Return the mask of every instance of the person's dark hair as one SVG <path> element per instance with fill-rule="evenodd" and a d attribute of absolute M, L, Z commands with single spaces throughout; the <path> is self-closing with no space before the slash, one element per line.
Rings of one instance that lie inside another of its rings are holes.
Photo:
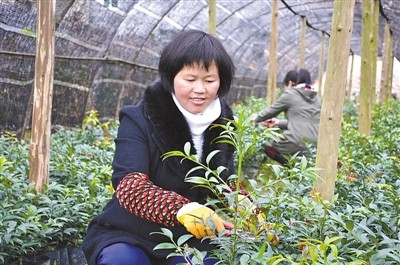
<path fill-rule="evenodd" d="M 311 77 L 309 71 L 305 69 L 300 69 L 298 75 L 297 84 L 301 84 L 304 83 L 307 85 L 311 85 Z"/>
<path fill-rule="evenodd" d="M 294 86 L 297 82 L 298 76 L 298 72 L 295 70 L 292 70 L 288 71 L 283 81 L 283 82 L 286 87 L 289 83 L 290 80 L 293 84 Z"/>
<path fill-rule="evenodd" d="M 198 63 L 202 63 L 207 71 L 211 64 L 215 62 L 219 73 L 220 81 L 220 86 L 217 94 L 222 97 L 229 92 L 234 75 L 235 68 L 232 60 L 220 41 L 215 37 L 202 31 L 196 30 L 188 30 L 179 33 L 166 45 L 161 54 L 158 69 L 163 86 L 167 91 L 174 92 L 173 81 L 178 72 L 185 66 L 192 66 Z"/>

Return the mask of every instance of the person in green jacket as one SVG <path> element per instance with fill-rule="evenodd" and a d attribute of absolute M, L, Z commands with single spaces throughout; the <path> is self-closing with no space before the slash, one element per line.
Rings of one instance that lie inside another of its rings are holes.
<path fill-rule="evenodd" d="M 310 73 L 305 69 L 299 69 L 296 85 L 288 89 L 280 96 L 272 106 L 268 107 L 261 111 L 255 116 L 254 121 L 263 126 L 271 128 L 276 127 L 283 129 L 283 138 L 279 138 L 265 145 L 264 150 L 267 156 L 283 165 L 287 165 L 287 157 L 295 154 L 302 155 L 309 157 L 310 153 L 308 143 L 315 145 L 317 144 L 320 116 L 321 100 L 314 88 L 312 87 Z M 275 119 L 281 112 L 285 113 L 286 119 Z"/>

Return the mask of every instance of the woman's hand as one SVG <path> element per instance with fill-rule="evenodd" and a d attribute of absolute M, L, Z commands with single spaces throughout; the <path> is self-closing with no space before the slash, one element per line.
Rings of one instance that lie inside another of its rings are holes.
<path fill-rule="evenodd" d="M 227 230 L 231 230 L 234 229 L 234 224 L 230 222 L 226 221 L 223 221 L 224 228 Z"/>
<path fill-rule="evenodd" d="M 207 236 L 211 236 L 220 232 L 226 229 L 233 228 L 233 224 L 224 221 L 211 209 L 207 207 L 196 202 L 192 202 L 184 206 L 178 211 L 177 216 L 178 221 L 186 227 L 186 229 L 198 239 L 200 239 Z"/>
<path fill-rule="evenodd" d="M 261 124 L 265 127 L 271 128 L 277 126 L 279 123 L 279 119 L 273 118 L 269 119 L 268 119 L 262 122 Z"/>

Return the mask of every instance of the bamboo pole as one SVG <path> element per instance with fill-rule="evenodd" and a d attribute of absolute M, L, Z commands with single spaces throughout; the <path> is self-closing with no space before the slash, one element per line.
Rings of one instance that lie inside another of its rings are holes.
<path fill-rule="evenodd" d="M 346 87 L 346 80 L 347 72 L 348 60 L 350 48 L 350 41 L 353 23 L 354 10 L 355 0 L 347 0 L 345 1 L 335 1 L 333 15 L 326 74 L 324 97 L 322 102 L 321 115 L 318 138 L 318 142 L 316 162 L 316 168 L 320 169 L 318 173 L 319 177 L 314 187 L 314 194 L 318 196 L 323 200 L 332 200 L 334 194 L 335 182 L 337 175 L 337 171 L 338 149 L 340 137 L 343 105 Z"/>
<path fill-rule="evenodd" d="M 325 32 L 322 32 L 321 36 L 320 51 L 319 65 L 318 82 L 318 95 L 320 96 L 322 95 L 323 85 L 324 66 L 324 62 L 325 44 Z"/>
<path fill-rule="evenodd" d="M 30 160 L 29 181 L 35 183 L 37 192 L 43 192 L 43 185 L 48 183 L 49 175 L 50 151 L 51 121 L 52 99 L 53 90 L 54 70 L 55 36 L 55 16 L 56 0 L 49 0 L 47 1 L 37 1 L 37 28 L 36 47 L 35 70 L 34 95 L 33 103 L 32 126 L 32 131 L 30 147 Z"/>
<path fill-rule="evenodd" d="M 210 0 L 209 3 L 209 16 L 208 31 L 210 34 L 215 36 L 216 34 L 217 17 L 216 12 L 217 12 L 216 5 L 217 0 Z"/>
<path fill-rule="evenodd" d="M 354 65 L 354 58 L 355 56 L 353 52 L 351 55 L 350 74 L 349 72 L 348 82 L 347 97 L 350 101 L 351 100 L 352 88 L 353 79 Z"/>
<path fill-rule="evenodd" d="M 392 92 L 393 78 L 393 73 L 394 59 L 395 59 L 393 55 L 393 48 L 394 38 L 392 34 L 390 35 L 389 54 L 389 59 L 390 63 L 388 81 L 388 85 L 387 83 L 388 88 L 387 95 L 388 93 L 388 98 L 391 97 Z"/>
<path fill-rule="evenodd" d="M 387 98 L 388 92 L 387 94 L 388 86 L 388 81 L 390 65 L 389 57 L 390 55 L 389 49 L 390 39 L 390 25 L 388 20 L 385 21 L 384 36 L 383 48 L 382 57 L 382 66 L 380 83 L 379 96 L 379 103 L 383 103 L 387 101 L 388 97 Z"/>
<path fill-rule="evenodd" d="M 305 38 L 306 26 L 307 20 L 305 16 L 302 16 L 301 31 L 300 40 L 300 44 L 299 57 L 300 55 L 299 62 L 299 67 L 300 69 L 304 68 L 305 62 Z"/>
<path fill-rule="evenodd" d="M 374 28 L 375 18 L 374 11 L 375 7 L 374 0 L 364 0 L 363 4 L 362 43 L 361 56 L 361 70 L 360 85 L 359 128 L 359 133 L 369 135 L 371 131 L 372 115 L 373 93 L 376 81 L 376 70 L 374 66 L 374 60 L 376 64 L 376 50 L 377 40 L 374 33 L 375 29 Z"/>
<path fill-rule="evenodd" d="M 373 51 L 374 55 L 372 59 L 372 68 L 373 66 L 372 74 L 373 72 L 372 79 L 372 86 L 371 97 L 372 95 L 371 101 L 374 105 L 377 101 L 377 68 L 378 54 L 379 32 L 379 17 L 380 13 L 379 8 L 379 0 L 374 0 L 373 5 L 374 5 L 373 14 L 373 38 L 376 42 L 372 43 L 373 47 Z"/>
<path fill-rule="evenodd" d="M 272 0 L 271 24 L 270 46 L 269 49 L 269 65 L 268 76 L 267 99 L 267 105 L 270 106 L 273 104 L 276 98 L 276 80 L 278 63 L 277 62 L 278 35 L 278 24 L 279 12 L 278 8 L 279 0 Z"/>

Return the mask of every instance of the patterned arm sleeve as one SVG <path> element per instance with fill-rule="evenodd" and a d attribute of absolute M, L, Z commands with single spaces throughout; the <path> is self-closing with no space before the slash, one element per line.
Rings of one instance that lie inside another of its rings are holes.
<path fill-rule="evenodd" d="M 239 194 L 246 196 L 248 196 L 249 193 L 247 192 L 241 183 L 239 183 Z M 230 188 L 232 191 L 236 191 L 237 189 L 236 190 L 237 184 L 237 180 L 235 181 L 231 180 L 233 181 L 228 182 L 228 184 Z M 250 197 L 249 199 L 251 199 Z"/>
<path fill-rule="evenodd" d="M 116 192 L 117 199 L 123 208 L 136 215 L 147 220 L 152 221 L 167 226 L 174 226 L 178 224 L 176 216 L 177 212 L 184 205 L 190 203 L 190 200 L 172 191 L 165 190 L 155 185 L 150 181 L 148 176 L 143 173 L 135 172 L 127 175 L 123 178 L 117 187 Z"/>

